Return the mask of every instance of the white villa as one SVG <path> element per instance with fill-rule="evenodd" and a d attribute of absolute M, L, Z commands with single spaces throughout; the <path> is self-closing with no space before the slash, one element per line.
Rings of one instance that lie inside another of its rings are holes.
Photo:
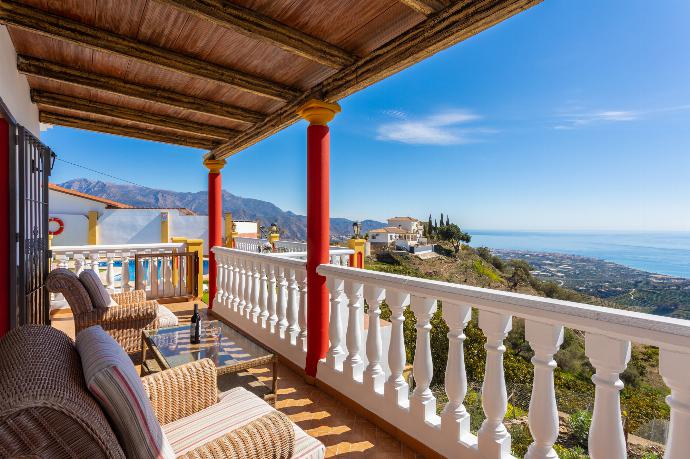
<path fill-rule="evenodd" d="M 395 217 L 387 219 L 388 226 L 375 230 L 369 231 L 369 241 L 373 247 L 391 246 L 400 240 L 405 241 L 407 246 L 415 246 L 423 235 L 423 223 L 412 217 L 407 216 L 405 217 Z"/>

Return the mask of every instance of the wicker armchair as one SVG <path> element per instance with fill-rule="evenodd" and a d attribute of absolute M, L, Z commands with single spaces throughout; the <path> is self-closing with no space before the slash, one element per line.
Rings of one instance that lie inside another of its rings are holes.
<path fill-rule="evenodd" d="M 99 325 L 115 339 L 125 350 L 129 354 L 139 353 L 141 349 L 141 333 L 143 329 L 149 329 L 158 328 L 157 320 L 159 305 L 155 300 L 146 301 L 146 292 L 140 290 L 110 295 L 119 305 L 114 307 L 104 308 L 94 308 L 87 292 L 76 274 L 67 269 L 59 268 L 52 271 L 47 278 L 47 286 L 50 292 L 63 294 L 73 313 L 76 335 L 82 330 L 94 325 Z"/>
<path fill-rule="evenodd" d="M 72 340 L 63 333 L 48 326 L 28 325 L 11 331 L 0 340 L 0 416 L 0 457 L 75 458 L 126 458 L 122 448 L 107 418 L 86 387 L 79 356 Z M 231 430 L 224 431 L 208 441 L 200 439 L 198 444 L 183 450 L 174 449 L 176 457 L 200 459 L 240 458 L 257 459 L 269 458 L 286 459 L 291 457 L 295 449 L 295 430 L 300 430 L 285 415 L 274 410 L 253 394 L 256 402 L 266 405 L 264 414 Z M 195 424 L 193 416 L 203 419 L 203 410 L 218 405 L 229 405 L 218 399 L 215 368 L 210 360 L 203 360 L 144 378 L 144 386 L 164 431 L 176 421 L 190 423 L 184 430 Z M 219 406 L 225 412 L 232 407 Z"/>

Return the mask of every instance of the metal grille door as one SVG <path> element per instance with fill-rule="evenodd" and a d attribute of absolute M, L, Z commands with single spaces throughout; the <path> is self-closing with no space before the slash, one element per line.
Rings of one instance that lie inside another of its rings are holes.
<path fill-rule="evenodd" d="M 28 324 L 48 324 L 50 320 L 49 313 L 49 296 L 45 284 L 49 269 L 48 224 L 48 182 L 54 153 L 45 145 L 22 126 L 17 126 L 16 137 L 16 152 L 11 170 L 15 171 L 15 182 L 11 188 L 15 195 L 13 201 L 16 206 L 16 210 L 11 217 L 16 218 L 14 226 L 16 230 L 16 253 L 17 279 L 15 295 L 15 309 L 11 315 L 12 327 Z"/>

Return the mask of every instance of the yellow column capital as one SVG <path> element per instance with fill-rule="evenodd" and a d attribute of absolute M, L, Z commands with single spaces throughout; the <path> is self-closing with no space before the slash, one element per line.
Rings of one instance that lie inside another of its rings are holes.
<path fill-rule="evenodd" d="M 207 158 L 203 160 L 203 165 L 208 168 L 210 173 L 220 173 L 221 169 L 226 165 L 226 159 L 219 159 Z"/>
<path fill-rule="evenodd" d="M 327 125 L 335 116 L 335 115 L 341 111 L 341 107 L 336 103 L 329 103 L 315 99 L 311 99 L 295 112 L 302 118 L 310 122 L 310 125 Z"/>

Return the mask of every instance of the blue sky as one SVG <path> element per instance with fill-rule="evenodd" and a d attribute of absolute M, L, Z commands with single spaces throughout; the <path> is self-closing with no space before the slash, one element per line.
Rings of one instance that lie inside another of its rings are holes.
<path fill-rule="evenodd" d="M 331 212 L 333 216 L 381 219 L 395 215 L 410 215 L 422 218 L 444 212 L 465 228 L 564 230 L 598 229 L 617 230 L 690 230 L 690 26 L 690 1 L 666 0 L 653 4 L 640 0 L 546 0 L 539 5 L 479 35 L 340 102 L 344 111 L 331 124 Z M 204 190 L 207 180 L 198 150 L 56 127 L 43 133 L 43 138 L 62 158 L 146 186 L 184 191 Z M 287 210 L 305 213 L 305 156 L 306 124 L 301 122 L 229 159 L 224 172 L 223 188 L 237 195 L 268 200 Z M 74 177 L 113 180 L 57 161 L 52 178 L 57 183 Z"/>

